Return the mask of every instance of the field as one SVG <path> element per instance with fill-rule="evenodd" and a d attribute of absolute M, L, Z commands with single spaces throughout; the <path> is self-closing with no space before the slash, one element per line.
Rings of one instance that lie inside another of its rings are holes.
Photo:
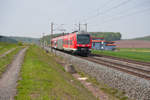
<path fill-rule="evenodd" d="M 25 55 L 24 61 L 21 69 L 19 79 L 17 83 L 17 95 L 15 96 L 15 100 L 98 100 L 97 98 L 93 96 L 91 92 L 86 89 L 83 85 L 70 74 L 67 72 L 65 72 L 64 67 L 57 61 L 61 59 L 62 58 L 55 56 L 56 55 L 50 53 L 46 53 L 43 49 L 34 45 L 28 45 L 29 47 Z M 99 54 L 114 56 L 118 57 L 131 59 L 143 61 L 150 62 L 150 48 L 138 48 L 134 49 L 128 48 L 122 48 L 116 51 L 104 51 L 92 50 L 92 53 Z M 15 48 L 16 49 L 3 57 L 0 57 L 0 76 L 7 70 L 7 66 L 11 63 L 14 57 L 14 56 L 24 47 L 17 44 L 14 44 L 0 43 L 1 45 L 0 46 L 1 54 L 3 54 L 9 50 L 13 48 Z M 127 100 L 127 99 L 121 91 L 111 88 L 97 82 L 96 79 L 92 78 L 89 77 L 87 81 L 93 83 L 95 87 L 96 86 L 106 94 L 113 100 Z M 86 77 L 88 76 L 84 75 L 82 75 Z"/>
<path fill-rule="evenodd" d="M 13 48 L 17 47 L 17 44 L 13 43 L 6 43 L 0 42 L 0 55 L 1 55 L 5 52 Z"/>
<path fill-rule="evenodd" d="M 116 41 L 116 43 L 115 43 L 117 46 L 117 48 L 150 48 L 150 41 L 138 40 L 119 40 L 121 41 Z"/>
<path fill-rule="evenodd" d="M 3 57 L 0 57 L 0 77 L 1 75 L 6 69 L 7 65 L 11 63 L 11 62 L 14 57 L 14 55 L 16 55 L 19 51 L 21 48 L 22 47 L 20 47 L 16 44 L 4 43 L 0 42 L 0 55 L 1 55 L 7 51 L 13 48 L 17 48 L 16 49 Z"/>
<path fill-rule="evenodd" d="M 92 53 L 97 54 L 102 54 L 106 55 L 113 56 L 117 57 L 130 59 L 140 61 L 150 62 L 150 48 L 121 48 L 120 50 L 114 51 L 104 51 L 96 50 L 92 50 Z"/>
<path fill-rule="evenodd" d="M 27 51 L 24 61 L 21 71 L 20 76 L 21 76 L 21 80 L 18 81 L 18 84 L 17 89 L 18 93 L 16 97 L 15 96 L 16 100 L 97 100 L 88 90 L 81 85 L 79 81 L 75 80 L 72 76 L 72 75 L 64 71 L 63 67 L 61 65 L 57 64 L 54 58 L 56 58 L 55 56 L 51 54 L 47 54 L 46 52 L 39 48 L 35 46 L 31 46 Z"/>

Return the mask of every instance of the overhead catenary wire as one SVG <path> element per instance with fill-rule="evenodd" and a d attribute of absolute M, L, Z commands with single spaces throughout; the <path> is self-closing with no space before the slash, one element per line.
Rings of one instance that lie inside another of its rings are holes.
<path fill-rule="evenodd" d="M 135 6 L 130 7 L 124 10 L 114 14 L 117 15 L 124 16 L 125 13 L 126 14 L 127 14 L 134 11 L 135 10 L 140 6 L 147 3 L 148 2 L 144 2 L 141 4 L 139 4 Z M 111 18 L 109 19 L 113 18 L 112 15 L 104 18 Z M 122 15 L 120 15 L 120 14 L 124 14 Z M 144 8 L 145 8 L 145 7 L 144 6 Z"/>
<path fill-rule="evenodd" d="M 114 16 L 107 16 L 104 18 L 107 18 L 108 17 L 109 19 L 104 20 L 101 24 L 107 23 L 111 21 L 120 19 L 126 17 L 134 15 L 134 14 L 143 13 L 142 11 L 146 12 L 149 10 L 144 9 L 141 11 L 142 10 L 134 11 L 133 13 L 133 10 L 137 7 L 139 6 L 133 6 L 135 7 L 131 7 L 127 8 L 127 11 L 121 11 L 116 15 Z M 108 12 L 114 11 L 119 9 L 116 8 L 120 8 L 125 5 L 131 2 L 132 1 L 134 0 L 125 0 L 123 1 L 122 1 L 118 3 L 116 3 L 115 7 L 114 5 L 111 7 L 110 7 L 107 9 L 103 11 L 102 11 L 94 16 L 91 16 L 85 20 L 87 20 L 86 24 L 88 22 L 89 25 L 91 23 L 89 23 L 91 19 L 95 19 L 94 18 L 99 16 L 102 15 L 111 14 Z M 77 26 L 79 25 L 75 26 L 76 25 L 73 26 L 69 27 L 71 26 L 66 27 L 71 30 L 79 30 L 75 27 L 79 27 Z M 99 8 L 94 11 L 101 9 Z M 122 14 L 120 15 L 118 17 L 118 14 Z M 110 1 L 112 2 L 113 0 Z M 106 5 L 108 4 L 107 2 Z M 125 14 L 123 13 L 125 12 Z M 82 23 L 83 25 L 83 22 Z M 74 28 L 71 28 L 72 27 Z"/>
<path fill-rule="evenodd" d="M 122 18 L 124 15 L 125 17 L 129 15 L 132 16 L 132 12 L 134 14 L 135 12 L 135 14 L 139 12 L 142 10 L 143 11 L 144 10 L 145 13 L 145 8 L 148 9 L 145 7 L 143 5 L 144 9 L 143 8 L 137 11 L 136 11 L 139 6 L 143 7 L 142 6 L 142 5 L 147 3 L 149 2 L 143 2 L 141 5 L 141 3 L 135 6 L 130 7 L 124 11 L 121 11 L 117 13 L 115 13 L 115 16 L 111 16 L 113 15 L 110 16 L 110 15 L 106 17 L 104 18 L 108 18 L 106 20 L 102 19 L 105 20 L 101 23 L 103 24 L 105 22 L 108 22 L 112 20 L 110 19 L 114 20 L 112 19 Z M 92 23 L 94 23 L 93 21 Z M 143 12 L 141 12 L 141 13 L 142 13 Z M 120 14 L 121 14 L 121 15 L 120 16 Z M 119 15 L 119 16 L 118 17 L 118 15 Z M 122 17 L 121 18 L 121 16 L 122 16 Z M 109 21 L 107 21 L 107 20 L 108 20 Z"/>
<path fill-rule="evenodd" d="M 99 7 L 93 10 L 88 13 L 89 14 L 90 13 L 91 14 L 91 13 L 96 13 L 96 16 L 97 15 L 100 9 L 102 10 L 103 9 L 106 8 L 111 2 L 114 2 L 114 0 L 108 0 L 108 1 L 106 1 L 106 3 L 103 4 L 102 9 L 101 9 L 101 7 Z M 87 19 L 93 17 L 93 16 L 88 16 Z M 80 20 L 81 23 L 83 20 L 86 20 L 86 19 Z M 95 16 L 95 15 L 94 15 Z"/>
<path fill-rule="evenodd" d="M 150 7 L 148 8 L 136 11 L 132 13 L 127 13 L 129 14 L 119 16 L 114 18 L 112 18 L 103 22 L 103 24 L 107 22 L 118 20 L 118 19 L 131 16 L 138 14 L 144 13 L 149 11 L 150 13 Z"/>
<path fill-rule="evenodd" d="M 106 10 L 105 9 L 105 13 L 104 11 L 93 16 L 89 17 L 86 19 L 84 19 L 88 22 L 92 19 L 98 16 L 103 14 L 103 15 L 108 13 L 109 12 L 122 6 L 130 2 L 131 1 L 133 0 L 126 0 L 122 2 Z"/>
<path fill-rule="evenodd" d="M 150 7 L 148 8 L 136 11 L 132 13 L 129 13 L 125 15 L 123 15 L 116 17 L 110 19 L 105 21 L 102 23 L 100 24 L 105 24 L 109 22 L 119 20 L 120 18 L 124 18 L 136 15 L 137 14 L 145 13 L 146 12 L 150 12 Z M 93 25 L 91 23 L 92 26 L 97 27 L 102 26 L 98 24 Z"/>
<path fill-rule="evenodd" d="M 122 2 L 106 10 L 108 12 L 103 13 L 105 12 L 101 12 L 104 14 L 107 13 L 112 10 L 117 8 L 133 0 L 126 0 Z M 90 21 L 88 20 L 90 20 L 100 15 L 100 13 L 97 14 L 93 16 L 87 17 L 89 18 L 84 19 L 86 24 Z M 105 5 L 106 5 L 105 7 L 104 5 L 104 9 L 109 3 L 113 1 L 114 0 L 109 0 L 109 2 L 107 1 Z M 95 10 L 97 10 L 101 9 L 99 8 L 97 9 Z M 79 22 L 81 22 L 80 20 Z"/>

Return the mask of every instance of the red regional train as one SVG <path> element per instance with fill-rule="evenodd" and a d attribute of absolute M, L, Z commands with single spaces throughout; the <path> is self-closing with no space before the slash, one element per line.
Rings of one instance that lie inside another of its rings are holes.
<path fill-rule="evenodd" d="M 90 34 L 85 33 L 81 33 L 75 32 L 74 33 L 66 34 L 68 35 L 61 36 L 54 38 L 51 40 L 51 44 L 52 48 L 54 48 L 60 50 L 68 51 L 73 53 L 81 55 L 86 56 L 90 53 L 90 51 L 92 44 L 92 40 Z"/>

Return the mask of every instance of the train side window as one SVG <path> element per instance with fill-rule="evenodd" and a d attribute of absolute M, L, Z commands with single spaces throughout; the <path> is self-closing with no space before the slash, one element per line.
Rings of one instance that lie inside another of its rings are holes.
<path fill-rule="evenodd" d="M 70 45 L 72 45 L 72 40 L 70 40 Z"/>
<path fill-rule="evenodd" d="M 66 40 L 64 40 L 64 44 L 66 45 Z"/>
<path fill-rule="evenodd" d="M 66 44 L 68 44 L 68 40 L 66 40 Z"/>
<path fill-rule="evenodd" d="M 74 40 L 74 39 L 73 37 L 72 40 L 72 44 Z"/>
<path fill-rule="evenodd" d="M 64 44 L 66 45 L 67 44 L 67 40 L 64 40 Z"/>

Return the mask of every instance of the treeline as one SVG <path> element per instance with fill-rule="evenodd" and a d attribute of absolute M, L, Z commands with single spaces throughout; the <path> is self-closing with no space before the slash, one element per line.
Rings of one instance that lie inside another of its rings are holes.
<path fill-rule="evenodd" d="M 2 42 L 12 43 L 16 43 L 19 42 L 15 40 L 10 38 L 11 37 L 0 36 L 0 42 Z"/>
<path fill-rule="evenodd" d="M 26 43 L 30 43 L 39 44 L 40 43 L 40 39 L 39 38 L 35 38 L 25 37 L 10 37 L 10 38 L 20 42 Z"/>
<path fill-rule="evenodd" d="M 0 42 L 14 43 L 22 42 L 23 43 L 29 43 L 40 44 L 40 39 L 38 38 L 22 37 L 18 37 L 4 36 L 0 36 Z"/>
<path fill-rule="evenodd" d="M 107 41 L 114 41 L 121 40 L 121 33 L 117 32 L 89 32 L 89 35 L 90 33 L 92 37 L 102 37 Z M 48 36 L 45 36 L 39 40 L 43 43 L 44 40 L 47 44 L 50 44 L 50 38 L 51 40 L 50 35 L 46 35 Z M 52 38 L 59 37 L 57 36 L 62 36 L 66 34 L 69 34 L 67 33 L 62 33 L 64 34 L 60 33 L 58 34 L 53 34 Z"/>
<path fill-rule="evenodd" d="M 132 40 L 141 40 L 150 41 L 150 36 L 147 36 L 143 37 L 135 38 Z"/>
<path fill-rule="evenodd" d="M 121 33 L 117 32 L 88 32 L 90 33 L 92 37 L 103 37 L 105 40 L 110 41 L 114 41 L 121 40 Z"/>

